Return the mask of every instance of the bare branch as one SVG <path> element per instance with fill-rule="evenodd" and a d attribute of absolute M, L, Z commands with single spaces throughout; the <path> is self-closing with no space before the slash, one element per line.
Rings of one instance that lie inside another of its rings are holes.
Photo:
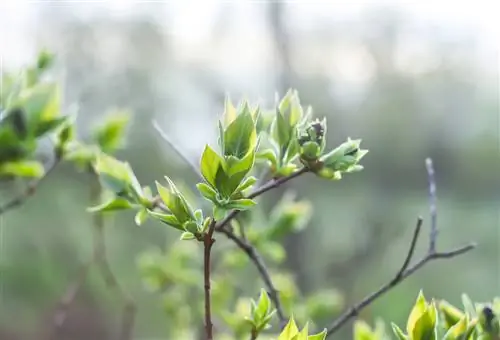
<path fill-rule="evenodd" d="M 133 336 L 133 330 L 135 318 L 135 303 L 129 294 L 123 289 L 112 270 L 107 259 L 105 238 L 104 231 L 104 218 L 101 212 L 93 214 L 93 229 L 94 233 L 93 242 L 93 252 L 91 258 L 86 264 L 82 265 L 80 272 L 76 279 L 68 288 L 65 294 L 61 300 L 54 316 L 52 334 L 51 338 L 55 339 L 57 333 L 63 325 L 67 317 L 69 310 L 74 302 L 77 295 L 86 280 L 88 272 L 92 266 L 96 265 L 108 288 L 115 290 L 120 295 L 124 302 L 123 315 L 120 330 L 117 340 L 131 340 Z M 92 177 L 93 182 L 91 186 L 91 201 L 95 202 L 99 200 L 101 192 L 101 188 L 99 182 Z M 92 172 L 92 176 L 96 175 Z"/>
<path fill-rule="evenodd" d="M 431 158 L 426 158 L 426 167 L 428 176 L 429 188 L 429 201 L 431 221 L 430 235 L 429 248 L 429 252 L 436 252 L 436 240 L 438 235 L 437 222 L 437 201 L 436 186 L 435 173 L 432 160 Z"/>
<path fill-rule="evenodd" d="M 360 310 L 368 306 L 384 294 L 402 282 L 421 268 L 426 264 L 434 260 L 445 259 L 449 259 L 466 253 L 476 247 L 476 243 L 471 243 L 453 250 L 441 252 L 435 250 L 435 245 L 437 234 L 437 230 L 436 187 L 433 166 L 432 168 L 432 160 L 428 158 L 426 164 L 429 180 L 429 187 L 431 220 L 429 246 L 427 253 L 417 262 L 413 266 L 409 267 L 412 259 L 419 236 L 422 224 L 422 218 L 418 219 L 406 258 L 398 272 L 391 280 L 350 308 L 336 319 L 327 329 L 327 337 L 331 336 L 352 318 L 357 316 Z"/>
<path fill-rule="evenodd" d="M 224 228 L 219 230 L 219 232 L 223 233 L 231 240 L 242 250 L 246 253 L 250 260 L 252 261 L 259 272 L 262 279 L 267 288 L 269 295 L 275 306 L 280 323 L 286 321 L 283 310 L 278 294 L 278 292 L 273 283 L 268 270 L 263 260 L 260 255 L 255 248 L 247 241 L 243 239 L 239 238 L 232 232 L 226 228 Z"/>
<path fill-rule="evenodd" d="M 198 168 L 185 154 L 170 138 L 167 133 L 163 131 L 155 119 L 152 123 L 154 125 L 153 126 L 160 136 L 175 152 L 191 169 L 195 175 L 196 174 L 203 182 L 205 180 L 204 179 Z"/>
<path fill-rule="evenodd" d="M 276 179 L 272 179 L 257 189 L 246 198 L 250 199 L 255 198 L 259 196 L 268 191 L 278 187 L 283 184 L 303 174 L 308 172 L 310 170 L 304 167 L 299 170 L 295 172 L 290 175 Z M 234 218 L 239 214 L 239 210 L 233 210 L 227 215 L 225 219 L 217 223 L 216 230 L 219 230 L 223 228 Z"/>

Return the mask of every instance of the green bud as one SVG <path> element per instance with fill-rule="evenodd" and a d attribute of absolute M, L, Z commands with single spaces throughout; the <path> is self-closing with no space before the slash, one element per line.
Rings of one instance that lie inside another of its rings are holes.
<path fill-rule="evenodd" d="M 322 121 L 316 120 L 308 124 L 301 130 L 299 130 L 297 139 L 299 147 L 299 151 L 302 159 L 308 161 L 312 161 L 317 160 L 320 156 L 324 149 L 325 145 L 326 123 L 326 117 Z"/>

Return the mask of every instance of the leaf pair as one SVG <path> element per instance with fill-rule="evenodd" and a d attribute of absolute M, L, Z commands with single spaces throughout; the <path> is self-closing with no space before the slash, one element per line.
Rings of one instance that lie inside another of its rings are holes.
<path fill-rule="evenodd" d="M 166 224 L 182 231 L 181 239 L 185 240 L 194 239 L 200 234 L 204 232 L 208 227 L 210 219 L 206 219 L 204 220 L 202 211 L 198 209 L 199 210 L 194 211 L 185 198 L 172 181 L 167 177 L 165 177 L 169 186 L 168 188 L 163 186 L 157 182 L 157 188 L 160 196 L 167 209 L 169 210 L 170 214 L 148 211 L 151 215 L 157 218 Z"/>
<path fill-rule="evenodd" d="M 393 330 L 399 339 L 404 340 L 437 340 L 437 310 L 434 301 L 427 303 L 422 291 L 419 294 L 415 304 L 412 309 L 407 321 L 407 335 L 405 335 L 401 329 L 397 325 L 393 324 Z"/>
<path fill-rule="evenodd" d="M 321 333 L 313 335 L 309 335 L 308 326 L 307 322 L 306 324 L 300 332 L 298 328 L 292 315 L 289 321 L 285 327 L 282 331 L 277 340 L 322 340 L 326 339 L 327 332 L 325 328 Z"/>

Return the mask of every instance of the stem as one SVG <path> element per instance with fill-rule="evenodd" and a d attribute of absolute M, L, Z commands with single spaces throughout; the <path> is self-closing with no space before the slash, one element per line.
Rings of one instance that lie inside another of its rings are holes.
<path fill-rule="evenodd" d="M 213 327 L 211 315 L 211 298 L 210 291 L 211 287 L 210 282 L 211 269 L 210 266 L 211 262 L 210 260 L 212 247 L 215 241 L 213 234 L 215 230 L 216 222 L 213 218 L 207 233 L 205 233 L 203 241 L 204 245 L 204 280 L 205 302 L 205 318 L 206 340 L 213 340 Z"/>

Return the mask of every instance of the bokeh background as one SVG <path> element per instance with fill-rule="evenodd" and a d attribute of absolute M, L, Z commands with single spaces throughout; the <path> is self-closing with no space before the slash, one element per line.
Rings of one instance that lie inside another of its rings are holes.
<path fill-rule="evenodd" d="M 297 179 L 287 187 L 313 203 L 315 213 L 307 230 L 286 238 L 289 257 L 285 266 L 293 272 L 303 292 L 333 287 L 345 294 L 346 303 L 354 302 L 384 282 L 400 266 L 418 214 L 428 218 L 427 180 L 424 159 L 432 156 L 437 173 L 440 240 L 441 250 L 475 240 L 480 246 L 474 252 L 449 262 L 434 262 L 374 304 L 362 316 L 371 322 L 376 316 L 402 323 L 419 289 L 424 289 L 426 294 L 459 302 L 461 292 L 467 292 L 476 300 L 487 300 L 500 293 L 500 232 L 499 215 L 500 193 L 498 47 L 499 30 L 496 5 L 486 1 L 429 1 L 425 2 L 329 1 L 115 1 L 106 2 L 68 1 L 0 2 L 0 53 L 3 70 L 10 70 L 33 61 L 39 48 L 48 48 L 57 54 L 56 74 L 63 80 L 67 104 L 79 104 L 78 129 L 83 139 L 111 107 L 126 107 L 134 113 L 126 147 L 118 157 L 129 160 L 142 183 L 152 183 L 166 174 L 189 184 L 196 180 L 182 161 L 154 131 L 150 122 L 155 118 L 194 162 L 198 160 L 205 143 L 215 141 L 215 120 L 221 114 L 226 93 L 236 101 L 245 98 L 269 107 L 274 103 L 275 91 L 282 95 L 290 87 L 298 89 L 302 102 L 313 107 L 316 116 L 328 118 L 328 146 L 335 146 L 350 136 L 361 139 L 370 152 L 363 161 L 366 170 L 331 185 L 313 177 Z M 88 179 L 69 166 L 61 166 L 24 207 L 1 216 L 0 281 L 0 339 L 35 339 L 50 317 L 51 310 L 91 251 L 90 215 L 84 210 L 88 204 Z M 109 222 L 107 241 L 110 261 L 122 283 L 131 291 L 138 303 L 137 339 L 162 339 L 169 325 L 163 316 L 156 296 L 145 289 L 136 266 L 138 255 L 155 245 L 176 241 L 178 234 L 165 234 L 164 227 L 151 221 L 141 228 L 134 227 L 132 214 L 119 214 Z M 90 339 L 108 339 L 121 302 L 106 290 L 98 275 L 90 275 L 70 324 Z M 15 195 L 21 186 L 1 186 L 0 199 L 3 203 Z M 269 193 L 263 202 L 273 203 L 285 190 Z M 336 338 L 348 338 L 349 327 Z"/>

